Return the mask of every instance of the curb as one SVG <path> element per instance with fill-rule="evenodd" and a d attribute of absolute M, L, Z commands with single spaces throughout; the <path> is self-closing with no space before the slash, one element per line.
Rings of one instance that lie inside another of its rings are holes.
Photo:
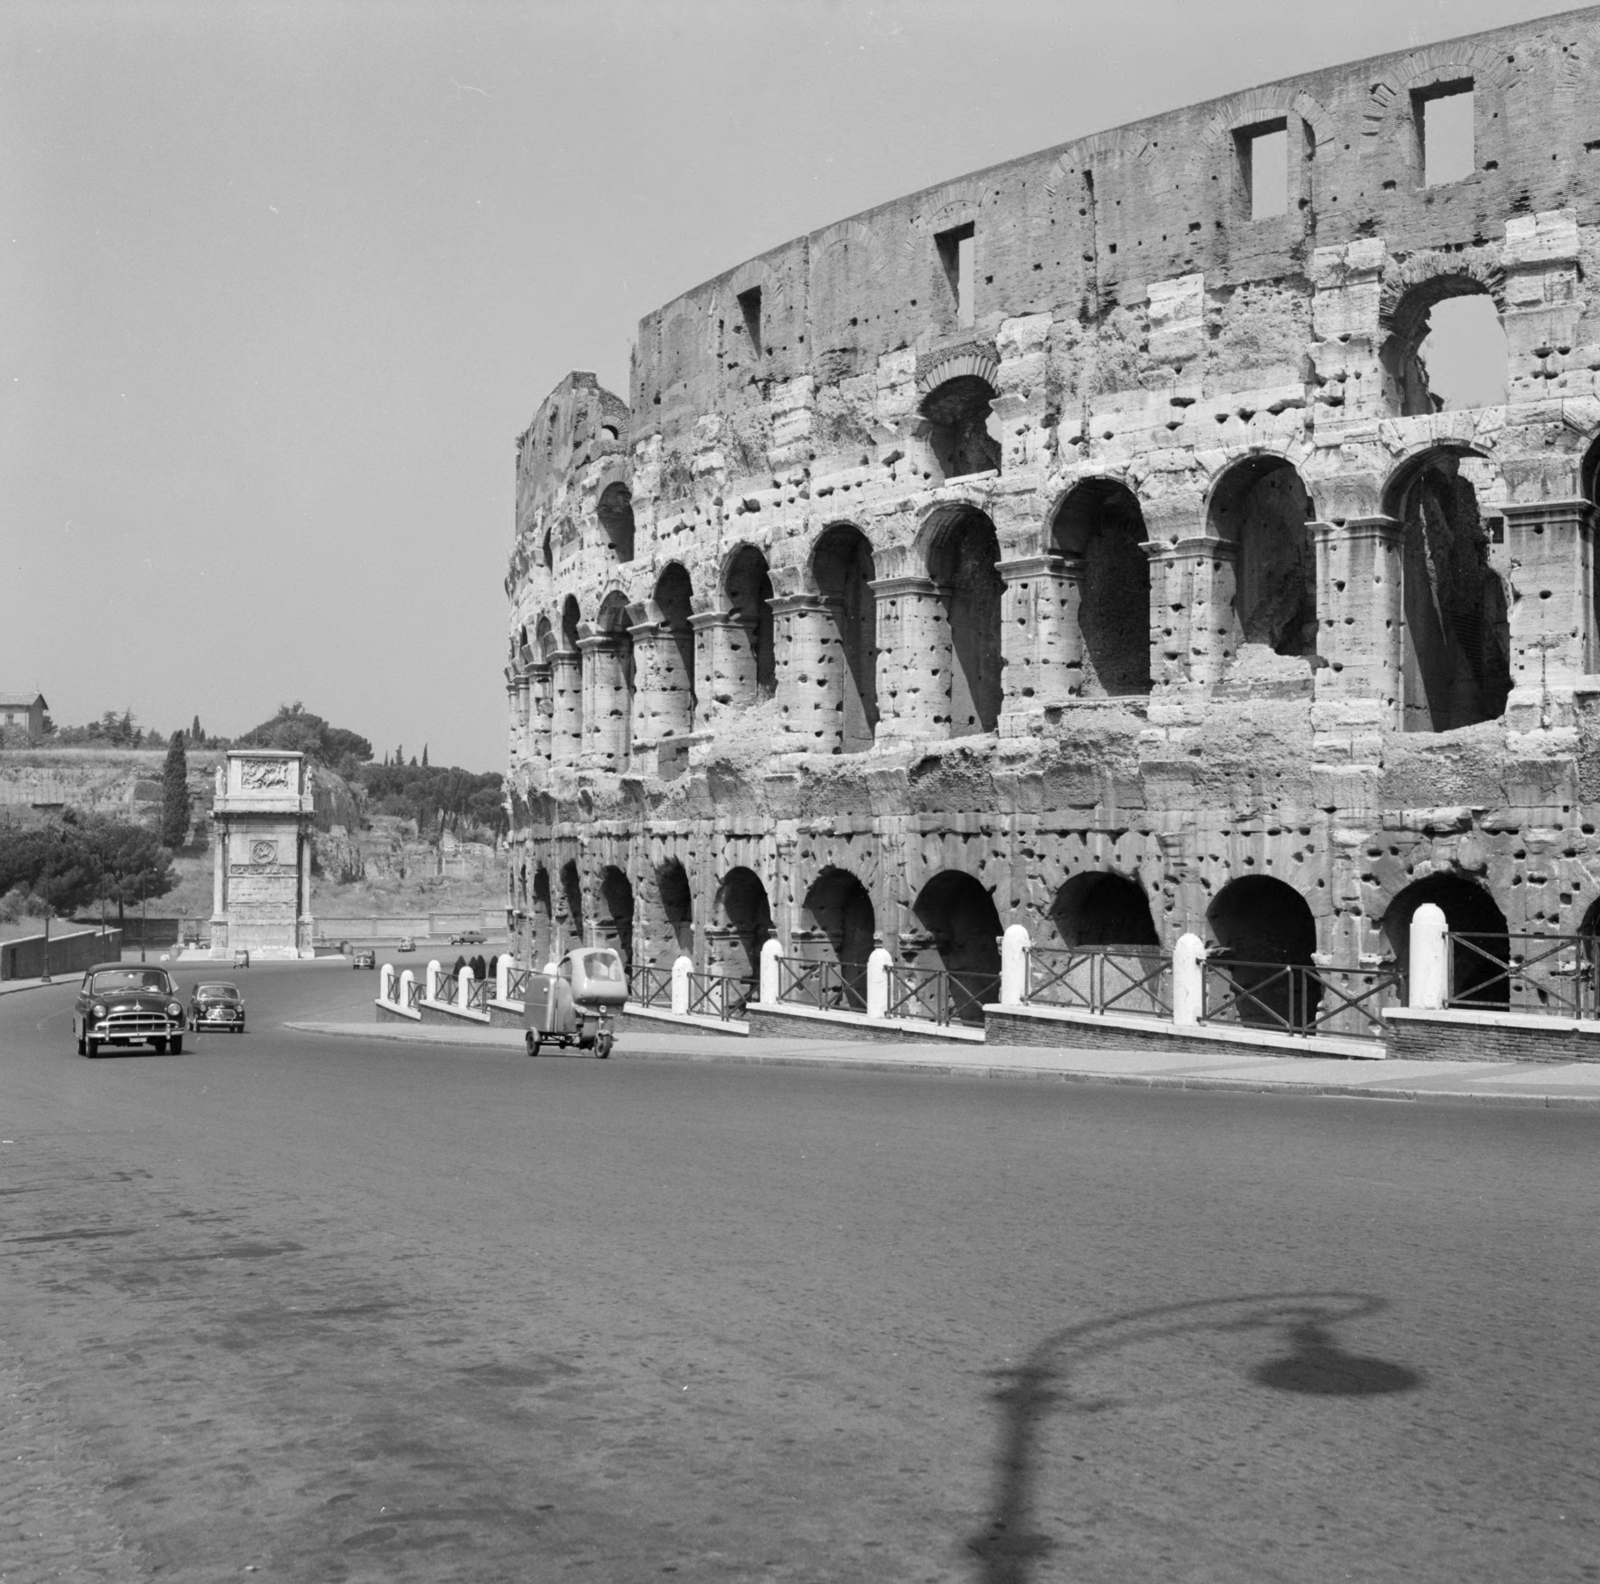
<path fill-rule="evenodd" d="M 696 1054 L 614 1050 L 610 1060 L 618 1062 L 676 1062 L 801 1067 L 978 1079 L 1023 1080 L 1158 1090 L 1257 1094 L 1466 1105 L 1510 1106 L 1528 1109 L 1600 1110 L 1600 1095 L 1586 1096 L 1383 1087 L 1367 1084 L 1300 1083 L 1271 1079 L 1209 1078 L 1202 1075 L 1135 1074 L 995 1065 L 946 1063 L 932 1060 L 893 1061 L 830 1055 L 764 1055 L 718 1046 Z M 489 1039 L 480 1036 L 430 1039 L 403 1029 L 389 1034 L 382 1025 L 362 1026 L 360 1031 L 307 1022 L 287 1022 L 285 1029 L 331 1038 L 377 1039 L 400 1044 L 475 1048 L 495 1052 L 519 1051 L 520 1041 Z"/>

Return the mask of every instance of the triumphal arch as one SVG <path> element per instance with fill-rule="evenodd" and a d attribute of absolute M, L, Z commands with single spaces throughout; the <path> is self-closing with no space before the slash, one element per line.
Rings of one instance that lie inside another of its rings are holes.
<path fill-rule="evenodd" d="M 263 959 L 290 959 L 314 956 L 310 885 L 314 802 L 304 754 L 260 749 L 229 750 L 218 770 L 213 809 L 214 892 L 210 955 L 225 960 L 241 949 Z"/>
<path fill-rule="evenodd" d="M 1251 89 L 1046 150 L 894 200 L 744 261 L 641 321 L 626 401 L 573 372 L 544 399 L 518 445 L 507 672 L 513 835 L 509 906 L 527 954 L 579 936 L 616 939 L 638 964 L 690 954 L 698 968 L 748 975 L 773 934 L 790 957 L 836 961 L 848 981 L 879 946 L 899 963 L 991 972 L 1004 926 L 1025 922 L 1034 940 L 1168 946 L 1186 931 L 1247 956 L 1354 965 L 1403 953 L 1410 914 L 1437 901 L 1457 930 L 1582 932 L 1600 895 L 1600 661 L 1594 538 L 1600 423 L 1600 14 L 1593 8 Z M 1493 389 L 1447 388 L 1442 341 L 1476 316 Z"/>

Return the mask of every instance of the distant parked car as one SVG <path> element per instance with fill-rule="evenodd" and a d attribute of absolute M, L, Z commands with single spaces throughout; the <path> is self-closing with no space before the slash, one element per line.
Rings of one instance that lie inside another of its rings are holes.
<path fill-rule="evenodd" d="M 196 983 L 191 992 L 188 1014 L 188 1028 L 195 1033 L 213 1029 L 223 1032 L 242 1033 L 245 1028 L 245 1007 L 238 986 L 227 982 Z"/>
<path fill-rule="evenodd" d="M 484 944 L 488 937 L 482 931 L 474 930 L 466 930 L 451 936 L 450 944 Z"/>
<path fill-rule="evenodd" d="M 251 965 L 249 951 L 243 948 L 234 950 L 232 967 L 248 969 Z"/>
<path fill-rule="evenodd" d="M 354 950 L 351 960 L 352 969 L 376 969 L 375 950 L 362 948 Z"/>
<path fill-rule="evenodd" d="M 102 1045 L 150 1044 L 158 1053 L 182 1051 L 185 1021 L 183 1004 L 177 999 L 177 990 L 167 970 L 152 966 L 105 964 L 90 968 L 85 974 L 73 1007 L 72 1024 L 79 1055 L 97 1056 Z"/>
<path fill-rule="evenodd" d="M 417 948 L 414 938 L 408 936 L 402 938 L 399 942 L 397 949 L 398 952 L 405 953 L 415 952 Z"/>

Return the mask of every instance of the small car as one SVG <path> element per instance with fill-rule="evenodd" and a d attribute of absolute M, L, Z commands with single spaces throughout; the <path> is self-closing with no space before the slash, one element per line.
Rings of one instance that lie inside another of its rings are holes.
<path fill-rule="evenodd" d="M 232 967 L 248 969 L 250 965 L 250 952 L 246 949 L 240 948 L 233 952 Z"/>
<path fill-rule="evenodd" d="M 103 1045 L 149 1044 L 159 1053 L 181 1054 L 186 1015 L 170 973 L 161 967 L 107 963 L 87 969 L 73 1007 L 72 1024 L 78 1054 L 96 1058 Z"/>
<path fill-rule="evenodd" d="M 625 1004 L 628 983 L 620 955 L 612 948 L 583 947 L 569 950 L 556 973 L 530 973 L 524 991 L 525 1044 L 528 1056 L 537 1056 L 545 1043 L 594 1051 L 596 1058 L 607 1059 L 614 1045 L 614 1033 L 609 1024 L 612 1010 Z"/>
<path fill-rule="evenodd" d="M 414 938 L 408 936 L 400 939 L 396 950 L 401 953 L 408 953 L 415 952 L 417 948 Z"/>
<path fill-rule="evenodd" d="M 188 1010 L 188 1028 L 196 1033 L 212 1029 L 224 1032 L 243 1033 L 245 1028 L 245 1006 L 237 986 L 226 982 L 206 982 L 193 985 Z"/>
<path fill-rule="evenodd" d="M 364 948 L 354 950 L 351 956 L 351 965 L 353 969 L 376 969 L 376 964 L 375 950 Z"/>
<path fill-rule="evenodd" d="M 482 944 L 486 942 L 487 937 L 482 931 L 474 930 L 466 930 L 450 936 L 450 944 Z"/>

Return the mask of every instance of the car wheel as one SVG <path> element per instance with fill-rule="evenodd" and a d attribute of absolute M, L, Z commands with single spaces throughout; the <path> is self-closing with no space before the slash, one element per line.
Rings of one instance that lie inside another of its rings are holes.
<path fill-rule="evenodd" d="M 168 1040 L 164 1038 L 154 1038 L 151 1042 L 153 1048 L 157 1054 L 166 1054 L 168 1047 Z"/>
<path fill-rule="evenodd" d="M 92 1038 L 87 1038 L 84 1042 L 86 1054 L 89 1058 L 94 1058 L 98 1057 L 100 1048 L 100 1042 Z"/>
<path fill-rule="evenodd" d="M 608 1031 L 598 1036 L 595 1043 L 595 1055 L 597 1059 L 605 1059 L 609 1057 L 612 1048 L 614 1036 Z"/>
<path fill-rule="evenodd" d="M 173 1035 L 169 1041 L 168 1046 L 171 1054 L 178 1055 L 182 1053 L 184 1042 L 182 1035 Z"/>
<path fill-rule="evenodd" d="M 83 1057 L 86 1053 L 86 1043 L 84 1038 L 80 1036 L 76 1041 L 77 1054 Z"/>
<path fill-rule="evenodd" d="M 529 1029 L 525 1034 L 525 1044 L 528 1057 L 537 1057 L 540 1051 L 541 1039 L 539 1033 Z"/>

